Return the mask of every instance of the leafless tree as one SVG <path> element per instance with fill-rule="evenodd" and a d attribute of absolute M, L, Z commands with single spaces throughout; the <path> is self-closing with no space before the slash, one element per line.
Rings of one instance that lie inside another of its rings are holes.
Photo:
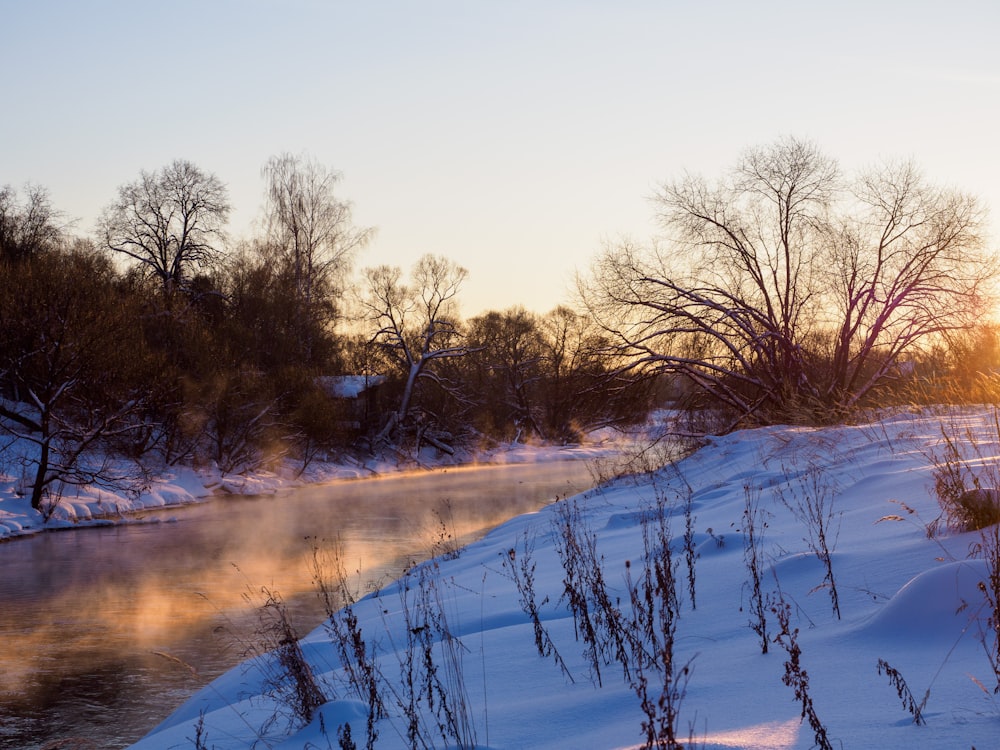
<path fill-rule="evenodd" d="M 329 310 L 328 298 L 337 292 L 338 279 L 348 267 L 355 253 L 369 242 L 373 233 L 372 228 L 356 228 L 352 221 L 352 205 L 336 197 L 335 190 L 342 177 L 339 173 L 306 156 L 294 156 L 287 153 L 271 157 L 262 169 L 267 184 L 265 220 L 268 243 L 291 274 L 298 319 L 314 320 L 318 311 Z M 303 342 L 308 354 L 312 326 L 303 328 Z"/>
<path fill-rule="evenodd" d="M 632 423 L 646 416 L 651 406 L 651 390 L 648 382 L 624 368 L 625 360 L 606 335 L 589 316 L 560 305 L 538 319 L 541 338 L 541 367 L 543 375 L 543 390 L 539 399 L 544 408 L 543 421 L 546 439 L 578 440 L 582 433 L 601 427 Z"/>
<path fill-rule="evenodd" d="M 561 305 L 541 317 L 539 325 L 542 335 L 542 358 L 546 376 L 546 389 L 542 400 L 545 410 L 544 421 L 549 439 L 572 438 L 576 425 L 593 426 L 600 420 L 590 419 L 594 411 L 588 407 L 593 406 L 593 398 L 588 398 L 588 376 L 605 369 L 597 365 L 597 352 L 608 348 L 597 340 L 597 334 L 589 317 L 578 313 L 568 307 Z M 596 397 L 606 406 L 607 400 L 603 394 Z"/>
<path fill-rule="evenodd" d="M 626 241 L 606 249 L 581 287 L 591 311 L 636 366 L 684 378 L 743 419 L 773 421 L 797 418 L 837 419 L 897 373 L 900 357 L 942 334 L 969 326 L 983 307 L 985 284 L 996 273 L 979 237 L 982 215 L 974 197 L 928 185 L 910 163 L 887 163 L 849 182 L 842 179 L 837 164 L 809 143 L 789 138 L 746 152 L 733 170 L 715 186 L 693 175 L 662 186 L 654 199 L 668 241 L 644 249 Z"/>
<path fill-rule="evenodd" d="M 25 186 L 23 200 L 19 200 L 16 189 L 8 185 L 0 188 L 0 260 L 18 261 L 52 248 L 59 242 L 62 232 L 58 223 L 59 215 L 53 208 L 47 190 L 39 186 L 30 184 Z"/>
<path fill-rule="evenodd" d="M 191 270 L 207 265 L 218 253 L 223 230 L 230 212 L 226 186 L 215 176 L 204 172 L 188 160 L 177 160 L 155 172 L 142 171 L 139 180 L 120 186 L 116 200 L 105 209 L 99 222 L 99 230 L 102 241 L 109 250 L 123 254 L 138 263 L 140 269 L 160 282 L 166 299 L 170 299 L 176 290 L 181 289 Z"/>
<path fill-rule="evenodd" d="M 11 266 L 0 260 L 0 276 L 4 281 L 4 292 L 0 299 L 0 434 L 9 435 L 32 449 L 22 456 L 26 489 L 30 492 L 32 507 L 46 514 L 55 507 L 45 499 L 57 496 L 62 485 L 82 484 L 131 489 L 141 478 L 107 460 L 107 441 L 123 438 L 140 428 L 141 405 L 148 394 L 149 364 L 135 320 L 135 304 L 116 287 L 108 259 L 83 246 L 70 250 L 56 250 Z"/>
<path fill-rule="evenodd" d="M 497 430 L 509 424 L 513 431 L 509 437 L 517 441 L 523 434 L 545 436 L 540 419 L 542 408 L 538 398 L 542 379 L 542 339 L 537 317 L 523 308 L 517 307 L 502 312 L 490 311 L 469 321 L 468 339 L 472 348 L 479 350 L 474 358 L 475 372 L 468 375 L 478 380 L 474 386 L 479 393 L 479 409 L 491 415 L 492 429 Z"/>
<path fill-rule="evenodd" d="M 361 303 L 373 330 L 372 341 L 383 349 L 400 368 L 406 380 L 398 407 L 379 436 L 383 441 L 397 428 L 407 423 L 418 378 L 436 378 L 432 365 L 435 361 L 466 355 L 468 349 L 457 327 L 458 314 L 456 297 L 468 271 L 445 257 L 429 254 L 420 258 L 414 266 L 409 284 L 404 281 L 401 269 L 384 265 L 365 270 L 367 289 Z"/>

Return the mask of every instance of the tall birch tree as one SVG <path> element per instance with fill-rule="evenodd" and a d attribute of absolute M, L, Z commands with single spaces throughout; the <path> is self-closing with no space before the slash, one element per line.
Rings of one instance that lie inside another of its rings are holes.
<path fill-rule="evenodd" d="M 291 278 L 295 318 L 302 323 L 298 331 L 298 342 L 307 361 L 312 358 L 315 330 L 331 322 L 336 314 L 336 298 L 340 292 L 340 283 L 357 251 L 366 246 L 373 235 L 373 229 L 356 227 L 353 222 L 351 203 L 340 199 L 335 192 L 342 175 L 307 156 L 285 154 L 270 157 L 263 169 L 266 186 L 265 222 L 267 242 L 284 270 Z"/>

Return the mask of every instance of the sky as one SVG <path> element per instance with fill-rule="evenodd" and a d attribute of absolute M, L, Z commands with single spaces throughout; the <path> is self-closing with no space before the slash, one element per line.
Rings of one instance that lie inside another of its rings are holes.
<path fill-rule="evenodd" d="M 234 239 L 251 234 L 263 204 L 262 164 L 275 153 L 306 154 L 343 174 L 339 196 L 353 203 L 356 224 L 377 228 L 375 239 L 357 260 L 358 268 L 388 263 L 408 268 L 424 253 L 444 254 L 470 270 L 460 298 L 465 315 L 518 305 L 542 312 L 571 299 L 574 275 L 585 272 L 606 241 L 648 239 L 656 233 L 650 197 L 658 185 L 689 172 L 716 178 L 746 149 L 790 135 L 811 140 L 849 172 L 888 158 L 912 158 L 935 183 L 974 193 L 995 213 L 1000 210 L 1000 156 L 995 142 L 1000 111 L 1000 5 L 986 0 L 813 3 L 553 0 L 450 0 L 355 2 L 332 0 L 185 0 L 155 3 L 118 0 L 0 0 L 0 66 L 6 72 L 4 116 L 0 117 L 0 185 L 40 184 L 81 234 L 88 234 L 119 186 L 182 157 L 226 182 L 234 209 L 228 230 Z"/>

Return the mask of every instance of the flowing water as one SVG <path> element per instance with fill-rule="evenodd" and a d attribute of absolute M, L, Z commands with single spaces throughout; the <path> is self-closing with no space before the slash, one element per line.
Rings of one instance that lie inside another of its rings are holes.
<path fill-rule="evenodd" d="M 467 468 L 314 486 L 268 497 L 234 497 L 146 514 L 145 523 L 41 534 L 0 544 L 0 748 L 31 750 L 81 737 L 79 747 L 122 748 L 142 737 L 196 690 L 243 659 L 257 621 L 251 604 L 263 602 L 263 587 L 282 597 L 301 636 L 322 622 L 323 612 L 312 582 L 314 548 L 329 550 L 336 540 L 343 563 L 360 590 L 397 577 L 411 562 L 427 558 L 440 545 L 476 538 L 509 517 L 530 511 L 591 486 L 590 473 L 582 460 L 551 463 Z"/>

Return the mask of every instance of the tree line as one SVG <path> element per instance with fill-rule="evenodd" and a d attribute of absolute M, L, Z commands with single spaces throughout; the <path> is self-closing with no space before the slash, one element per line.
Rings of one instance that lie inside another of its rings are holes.
<path fill-rule="evenodd" d="M 0 439 L 26 441 L 35 449 L 16 466 L 35 507 L 70 483 L 119 484 L 129 479 L 120 458 L 169 464 L 213 464 L 231 473 L 283 459 L 308 462 L 349 451 L 453 451 L 456 445 L 516 440 L 574 441 L 589 429 L 638 421 L 666 397 L 716 431 L 777 422 L 826 423 L 849 418 L 860 409 L 902 400 L 996 399 L 997 335 L 992 320 L 997 260 L 985 244 L 985 212 L 974 196 L 929 184 L 912 162 L 887 162 L 852 176 L 810 142 L 785 138 L 747 152 L 716 182 L 694 175 L 663 184 L 652 199 L 664 234 L 653 243 L 610 242 L 579 281 L 579 304 L 538 315 L 517 307 L 462 319 L 458 303 L 467 271 L 451 258 L 426 254 L 409 271 L 386 264 L 354 269 L 374 230 L 354 225 L 351 204 L 338 195 L 341 174 L 306 156 L 274 155 L 262 168 L 266 204 L 255 235 L 233 242 L 224 233 L 230 210 L 227 188 L 217 177 L 182 159 L 120 186 L 89 237 L 72 236 L 42 187 L 0 189 Z"/>
<path fill-rule="evenodd" d="M 358 253 L 371 241 L 372 229 L 354 226 L 350 203 L 338 197 L 339 173 L 307 157 L 283 154 L 269 159 L 262 171 L 267 202 L 257 235 L 233 242 L 223 234 L 230 211 L 227 189 L 217 177 L 182 159 L 122 185 L 101 215 L 92 237 L 72 236 L 43 187 L 2 188 L 0 202 L 0 448 L 19 440 L 32 446 L 31 452 L 6 451 L 5 473 L 19 476 L 36 509 L 73 484 L 137 487 L 136 465 L 215 464 L 224 472 L 237 472 L 288 458 L 304 469 L 311 461 L 352 451 L 417 450 L 426 445 L 452 452 L 456 446 L 515 440 L 573 441 L 588 429 L 640 419 L 650 407 L 650 386 L 626 374 L 604 335 L 587 317 L 564 306 L 542 316 L 517 307 L 462 320 L 457 303 L 467 272 L 452 259 L 427 254 L 408 272 L 383 264 L 353 272 Z M 364 379 L 368 393 L 344 393 L 337 382 Z"/>

